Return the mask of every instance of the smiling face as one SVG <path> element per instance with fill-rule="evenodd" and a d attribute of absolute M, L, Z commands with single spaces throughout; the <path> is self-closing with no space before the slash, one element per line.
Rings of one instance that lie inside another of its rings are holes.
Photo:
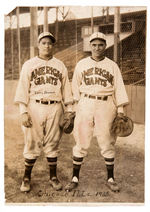
<path fill-rule="evenodd" d="M 91 41 L 90 44 L 92 56 L 94 59 L 98 59 L 102 57 L 104 52 L 106 48 L 106 42 L 103 40 L 97 39 L 95 39 Z"/>
<path fill-rule="evenodd" d="M 42 38 L 39 42 L 38 48 L 39 50 L 39 56 L 42 58 L 46 59 L 52 56 L 53 52 L 53 43 L 51 39 L 49 38 L 51 37 L 46 37 Z"/>

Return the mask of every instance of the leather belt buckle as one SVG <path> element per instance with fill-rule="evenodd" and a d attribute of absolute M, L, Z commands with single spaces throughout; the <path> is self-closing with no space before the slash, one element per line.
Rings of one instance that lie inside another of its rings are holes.
<path fill-rule="evenodd" d="M 41 104 L 45 104 L 47 105 L 51 102 L 49 101 L 45 101 L 41 100 Z"/>
<path fill-rule="evenodd" d="M 97 97 L 90 95 L 87 97 L 94 99 Z"/>
<path fill-rule="evenodd" d="M 98 96 L 97 95 L 97 100 L 101 100 L 103 98 Z"/>
<path fill-rule="evenodd" d="M 108 97 L 109 96 L 98 97 L 97 95 L 97 100 L 100 100 L 107 101 Z"/>
<path fill-rule="evenodd" d="M 90 95 L 86 94 L 83 96 L 90 98 L 100 100 L 107 101 L 108 97 L 109 96 L 102 96 L 104 97 Z"/>
<path fill-rule="evenodd" d="M 48 105 L 49 104 L 53 104 L 58 102 L 56 101 L 46 101 L 40 100 L 36 100 L 37 103 Z"/>

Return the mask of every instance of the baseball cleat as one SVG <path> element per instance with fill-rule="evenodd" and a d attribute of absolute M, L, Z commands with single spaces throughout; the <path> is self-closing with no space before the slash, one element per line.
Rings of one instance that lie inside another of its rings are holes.
<path fill-rule="evenodd" d="M 20 188 L 21 192 L 29 192 L 30 190 L 30 180 L 27 178 L 23 179 L 23 180 Z"/>
<path fill-rule="evenodd" d="M 62 190 L 62 185 L 57 178 L 58 177 L 53 177 L 53 178 L 49 180 L 50 184 L 56 191 L 61 190 Z"/>
<path fill-rule="evenodd" d="M 115 179 L 112 178 L 108 179 L 108 180 L 106 184 L 109 189 L 114 192 L 119 192 L 120 190 L 119 186 L 118 185 L 114 180 Z"/>
<path fill-rule="evenodd" d="M 78 185 L 78 178 L 77 177 L 73 177 L 72 181 L 68 184 L 66 185 L 65 190 L 65 191 L 69 192 L 76 188 Z"/>
<path fill-rule="evenodd" d="M 69 192 L 76 188 L 78 185 L 78 183 L 74 182 L 70 182 L 70 183 L 66 185 L 65 190 L 65 191 Z"/>

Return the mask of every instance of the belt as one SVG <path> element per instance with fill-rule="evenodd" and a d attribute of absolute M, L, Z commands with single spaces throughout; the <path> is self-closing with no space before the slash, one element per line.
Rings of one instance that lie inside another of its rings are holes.
<path fill-rule="evenodd" d="M 51 104 L 58 103 L 58 101 L 48 101 L 40 100 L 36 100 L 37 103 L 46 104 L 47 105 Z"/>
<path fill-rule="evenodd" d="M 90 98 L 100 100 L 107 101 L 108 97 L 109 96 L 103 96 L 99 97 L 101 96 L 95 96 L 86 94 L 83 96 Z"/>

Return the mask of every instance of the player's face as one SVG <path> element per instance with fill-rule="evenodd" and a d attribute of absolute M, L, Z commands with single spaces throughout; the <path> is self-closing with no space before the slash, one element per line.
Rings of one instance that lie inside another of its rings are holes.
<path fill-rule="evenodd" d="M 104 51 L 105 51 L 106 45 L 105 41 L 98 39 L 94 39 L 93 42 L 92 40 L 90 44 L 91 48 L 91 52 L 93 57 L 101 57 L 99 56 L 103 55 Z"/>
<path fill-rule="evenodd" d="M 39 50 L 39 56 L 44 57 L 46 57 L 51 56 L 53 51 L 52 52 L 53 48 L 53 44 L 52 41 L 49 37 L 45 37 L 41 39 L 38 46 Z"/>

